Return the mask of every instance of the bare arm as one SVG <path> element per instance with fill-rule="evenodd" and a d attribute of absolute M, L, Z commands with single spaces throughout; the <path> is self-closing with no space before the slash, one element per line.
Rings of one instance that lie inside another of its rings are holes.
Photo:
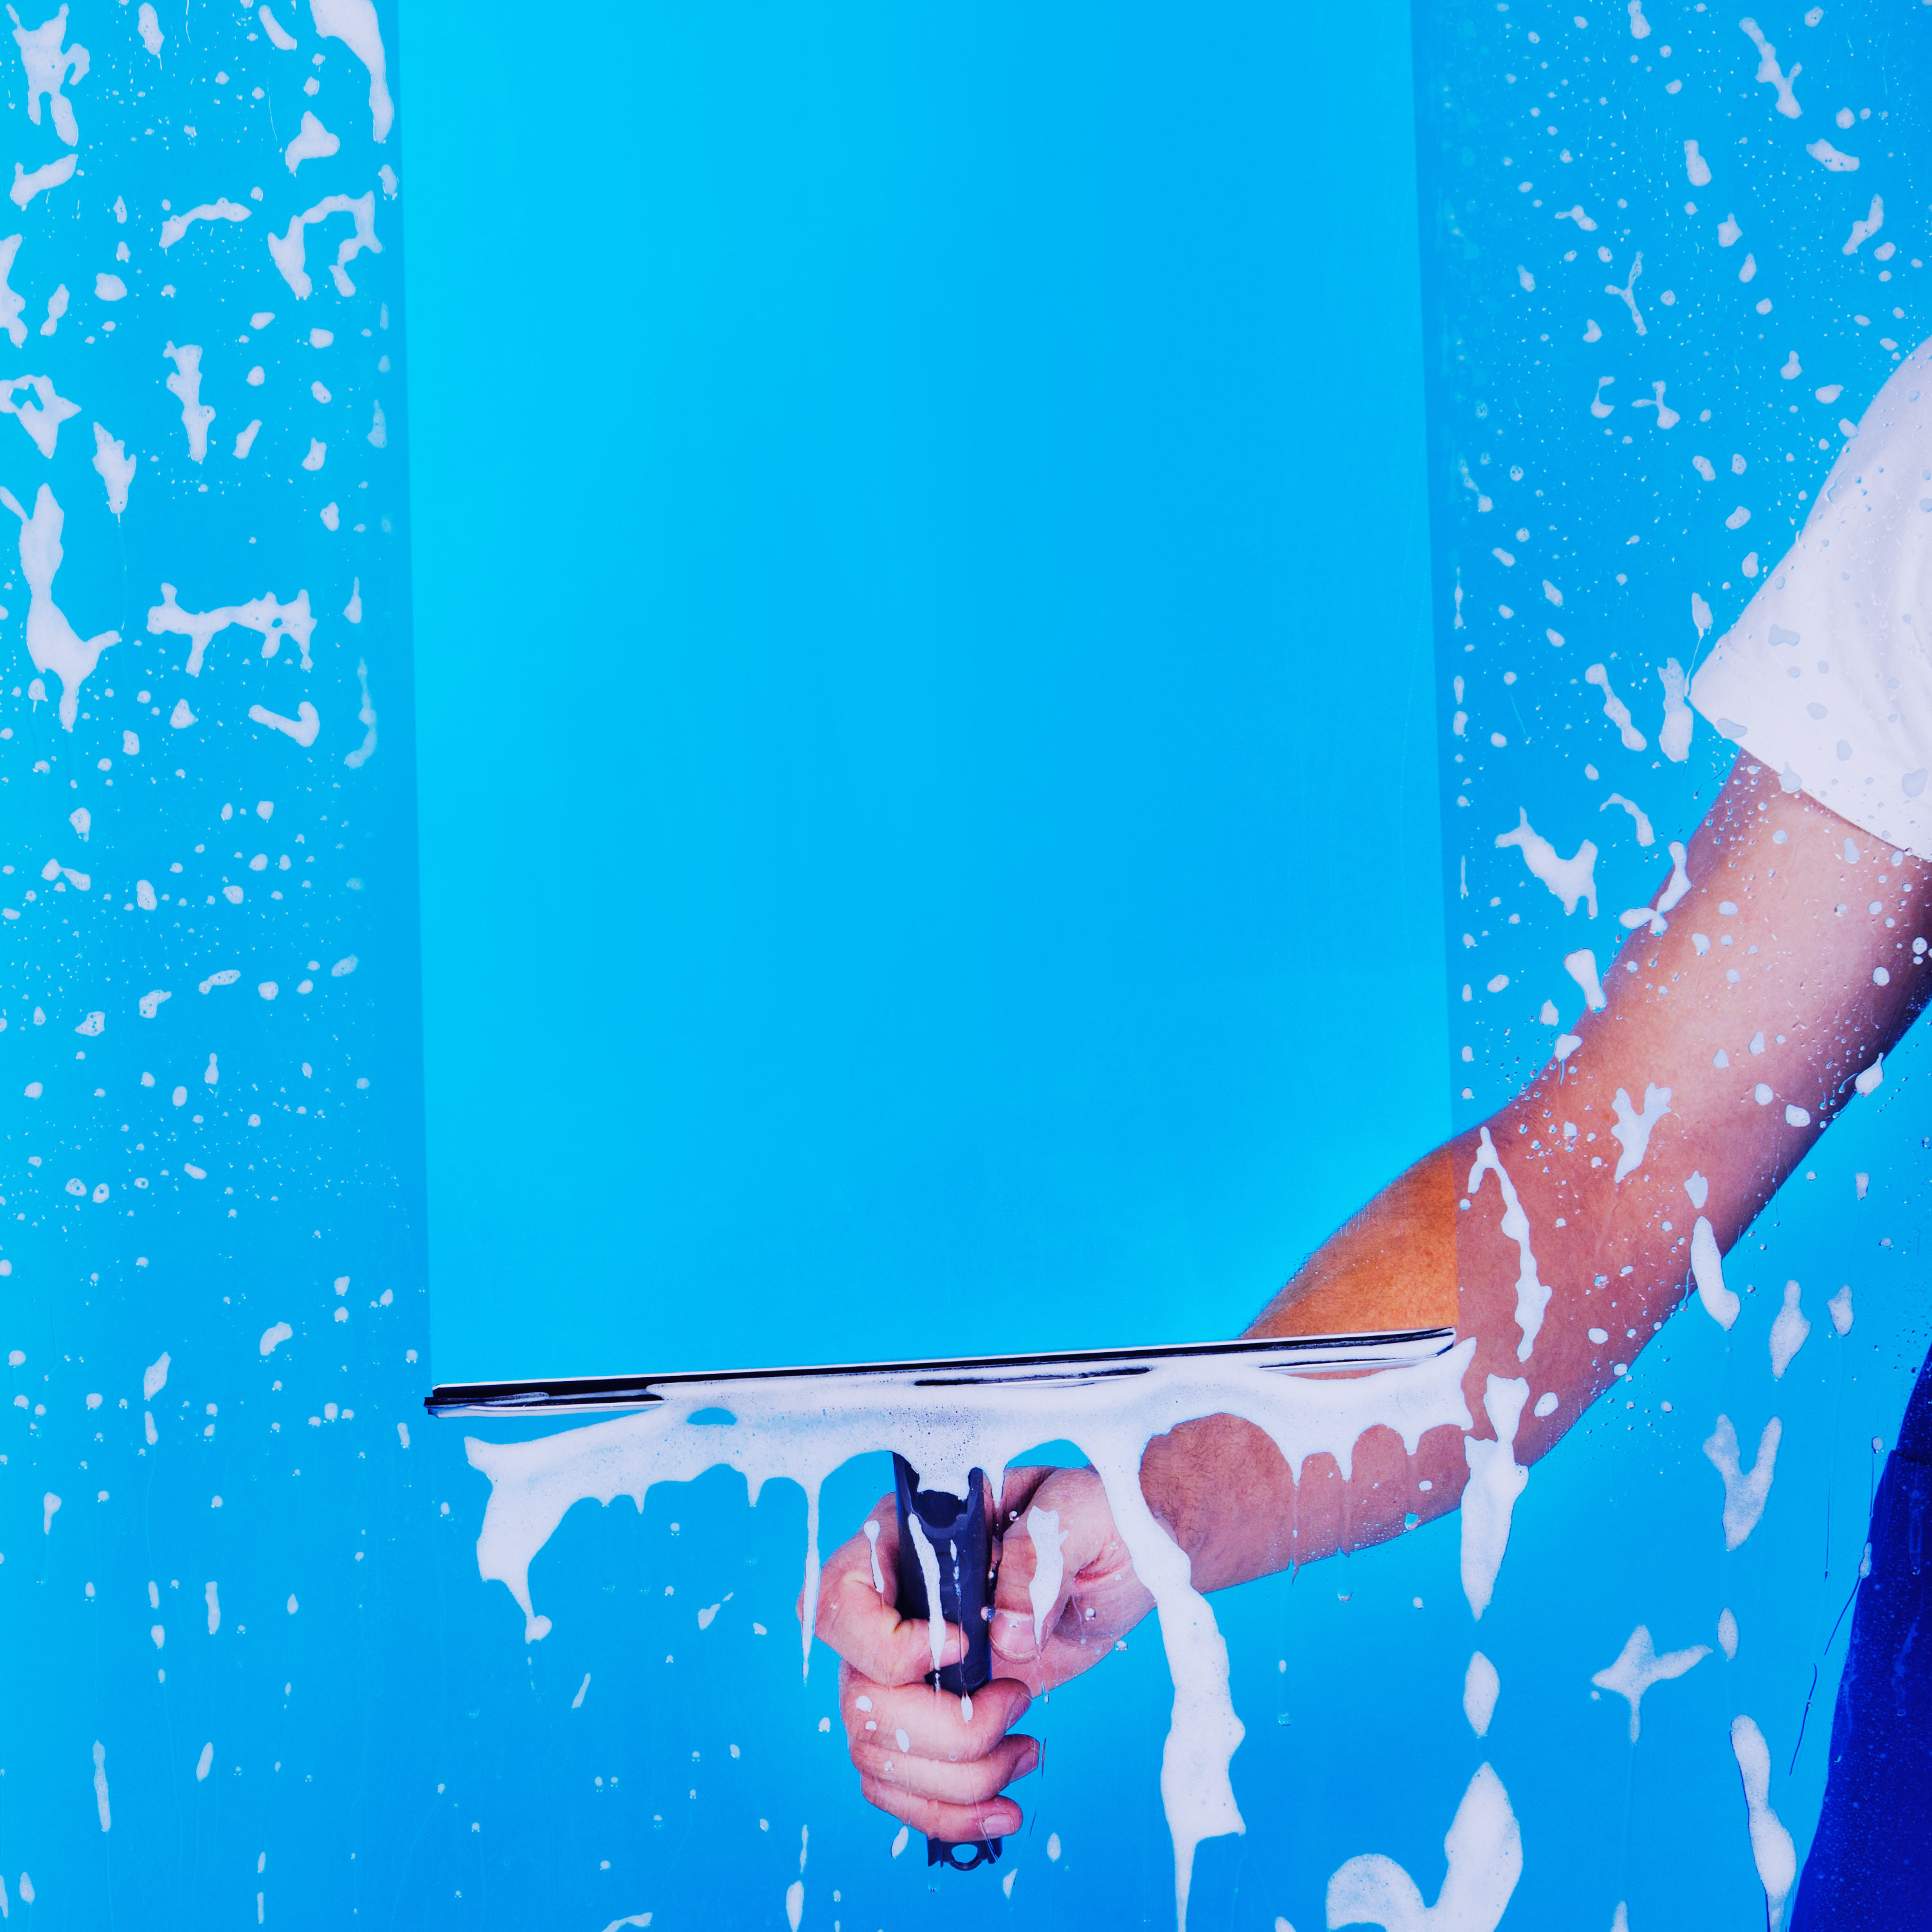
<path fill-rule="evenodd" d="M 1689 848 L 1690 887 L 1658 937 L 1639 927 L 1603 977 L 1606 1007 L 1577 1023 L 1581 1045 L 1480 1127 L 1425 1156 L 1324 1244 L 1271 1301 L 1249 1332 L 1280 1336 L 1451 1324 L 1478 1344 L 1463 1385 L 1478 1438 L 1494 1436 L 1483 1401 L 1490 1376 L 1530 1381 L 1530 1402 L 1553 1392 L 1553 1412 L 1522 1414 L 1514 1453 L 1525 1463 L 1547 1453 L 1684 1300 L 1696 1210 L 1683 1185 L 1695 1171 L 1708 1184 L 1703 1210 L 1720 1249 L 1729 1249 L 1853 1093 L 1853 1081 L 1903 1034 L 1932 990 L 1932 968 L 1915 963 L 1932 868 L 1909 855 L 1900 863 L 1849 823 L 1741 758 Z M 1348 1483 L 1329 1456 L 1310 1458 L 1298 1483 L 1266 1435 L 1225 1415 L 1186 1424 L 1149 1444 L 1141 1468 L 1144 1495 L 1192 1560 L 1196 1586 L 1210 1590 L 1399 1534 L 1410 1514 L 1426 1521 L 1456 1507 L 1469 1473 L 1460 1429 L 1430 1431 L 1412 1458 L 1392 1430 L 1372 1430 L 1356 1446 Z M 943 1779 L 920 1752 L 869 1760 L 856 1696 L 900 1697 L 868 1671 L 914 1683 L 929 1660 L 924 1636 L 871 1591 L 868 1552 L 859 1539 L 828 1564 L 819 1631 L 847 1657 L 848 1721 L 872 1800 L 929 1830 L 1014 1829 L 1018 1808 L 996 1792 L 1034 1762 L 1028 1739 L 976 1748 L 950 1732 Z M 1001 1564 L 993 1641 L 1014 1720 L 1029 1696 L 1090 1667 L 1150 1606 L 1120 1548 L 1096 1478 L 1073 1471 L 1013 1475 L 1067 1526 L 1066 1582 L 1042 1646 L 1033 1639 L 1030 1540 L 1011 1540 Z M 1502 1186 L 1493 1171 L 1474 1177 L 1486 1133 L 1525 1214 L 1537 1278 L 1550 1292 L 1526 1361 L 1518 1315 L 1522 1246 L 1504 1227 Z M 1669 1112 L 1653 1124 L 1641 1164 L 1616 1178 L 1627 1144 L 1612 1130 L 1644 1108 L 1647 1089 L 1669 1089 Z M 943 1811 L 914 1798 L 921 1777 L 954 1800 Z"/>
<path fill-rule="evenodd" d="M 1288 1334 L 1449 1321 L 1478 1343 L 1463 1386 L 1479 1438 L 1493 1436 L 1482 1405 L 1488 1376 L 1528 1377 L 1534 1400 L 1554 1391 L 1554 1412 L 1522 1414 L 1514 1453 L 1526 1464 L 1550 1450 L 1684 1299 L 1696 1210 L 1683 1184 L 1700 1172 L 1716 1245 L 1728 1250 L 1854 1093 L 1855 1077 L 1892 1047 L 1932 993 L 1932 968 L 1916 963 L 1911 940 L 1931 927 L 1932 868 L 1908 854 L 1899 867 L 1866 834 L 1741 757 L 1690 845 L 1687 868 L 1694 884 L 1657 938 L 1639 927 L 1603 976 L 1606 1008 L 1576 1024 L 1582 1044 L 1561 1067 L 1553 1061 L 1486 1124 L 1426 1157 L 1318 1251 L 1263 1312 L 1250 1333 Z M 1399 1534 L 1408 1513 L 1428 1520 L 1456 1506 L 1468 1472 L 1458 1430 L 1432 1431 L 1412 1460 L 1386 1429 L 1364 1438 L 1346 1491 L 1332 1458 L 1311 1460 L 1297 1497 L 1279 1452 L 1251 1425 L 1220 1417 L 1185 1426 L 1150 1446 L 1142 1469 L 1143 1491 L 1194 1558 L 1196 1583 L 1208 1589 Z M 1468 1186 L 1486 1131 L 1522 1204 L 1539 1279 L 1552 1292 L 1528 1360 L 1519 1359 L 1520 1244 L 1503 1230 L 1502 1190 L 1493 1172 Z M 1671 1095 L 1639 1166 L 1618 1181 L 1618 1094 L 1638 1113 L 1652 1086 Z"/>

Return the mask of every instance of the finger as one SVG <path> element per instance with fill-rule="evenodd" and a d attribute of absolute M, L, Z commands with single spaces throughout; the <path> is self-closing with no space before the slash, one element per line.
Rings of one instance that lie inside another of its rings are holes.
<path fill-rule="evenodd" d="M 1039 1742 L 1027 1736 L 1004 1738 L 986 1756 L 958 1763 L 923 1756 L 868 1740 L 853 1748 L 852 1756 L 863 1781 L 872 1778 L 911 1795 L 962 1807 L 983 1805 L 994 1800 L 1005 1786 L 1033 1771 L 1040 1760 Z"/>
<path fill-rule="evenodd" d="M 932 1627 L 926 1620 L 902 1618 L 894 1606 L 882 1602 L 869 1577 L 847 1569 L 827 1586 L 821 1586 L 817 1634 L 856 1670 L 884 1684 L 907 1684 L 916 1682 L 935 1667 Z M 958 1662 L 965 1651 L 958 1627 L 942 1623 L 936 1662 L 938 1667 Z"/>
<path fill-rule="evenodd" d="M 842 1710 L 849 1738 L 855 1745 L 868 1738 L 920 1755 L 950 1760 L 964 1760 L 986 1756 L 1023 1716 L 1033 1699 L 1026 1686 L 1014 1679 L 996 1679 L 965 1699 L 921 1684 L 897 1688 L 854 1677 L 841 1684 Z"/>
<path fill-rule="evenodd" d="M 970 1805 L 951 1804 L 912 1794 L 877 1778 L 861 1775 L 861 1792 L 868 1802 L 928 1837 L 946 1843 L 970 1843 L 979 1839 L 1012 1837 L 1018 1832 L 1024 1816 L 1019 1805 L 1004 1796 L 982 1804 Z"/>
<path fill-rule="evenodd" d="M 1099 1479 L 1090 1471 L 1052 1471 L 1032 1492 L 1026 1509 L 1011 1528 L 1004 1546 L 990 1638 L 994 1651 L 1004 1659 L 1016 1663 L 1034 1660 L 1060 1622 L 1085 1568 L 1100 1557 L 1114 1528 Z"/>
<path fill-rule="evenodd" d="M 868 1513 L 862 1528 L 825 1559 L 821 1571 L 821 1587 L 836 1577 L 850 1572 L 867 1580 L 883 1601 L 890 1605 L 897 1600 L 898 1522 L 895 1496 L 884 1496 Z"/>
<path fill-rule="evenodd" d="M 902 1619 L 896 1610 L 898 1540 L 896 1498 L 890 1494 L 880 1498 L 866 1520 L 877 1540 L 862 1530 L 834 1552 L 821 1571 L 816 1625 L 817 1635 L 868 1676 L 889 1684 L 914 1682 L 935 1667 L 930 1629 L 926 1619 Z M 938 1660 L 940 1666 L 959 1660 L 964 1648 L 956 1626 L 943 1626 Z"/>

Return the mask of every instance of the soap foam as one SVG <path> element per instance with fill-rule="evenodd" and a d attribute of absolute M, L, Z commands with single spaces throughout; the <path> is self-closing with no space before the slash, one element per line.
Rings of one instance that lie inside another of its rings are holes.
<path fill-rule="evenodd" d="M 744 1474 L 751 1504 L 774 1477 L 796 1481 L 806 1493 L 808 1520 L 803 1634 L 808 1655 L 816 1616 L 818 1496 L 825 1477 L 854 1456 L 888 1448 L 907 1456 L 928 1488 L 962 1496 L 976 1467 L 999 1485 L 1009 1462 L 1042 1439 L 1072 1439 L 1090 1456 L 1136 1572 L 1154 1597 L 1175 1694 L 1160 1784 L 1174 1847 L 1177 1916 L 1184 1931 L 1194 1853 L 1202 1838 L 1244 1831 L 1228 1768 L 1244 1732 L 1229 1694 L 1228 1654 L 1209 1604 L 1191 1583 L 1190 1560 L 1148 1508 L 1139 1484 L 1140 1460 L 1149 1441 L 1188 1420 L 1227 1413 L 1253 1422 L 1274 1441 L 1298 1480 L 1309 1456 L 1332 1455 L 1347 1480 L 1357 1441 L 1377 1424 L 1394 1430 L 1412 1456 L 1430 1428 L 1474 1428 L 1461 1384 L 1477 1345 L 1472 1337 L 1426 1361 L 1366 1374 L 1286 1373 L 1242 1355 L 1154 1358 L 1133 1376 L 958 1384 L 942 1391 L 878 1376 L 813 1377 L 804 1401 L 796 1384 L 729 1384 L 731 1423 L 692 1425 L 690 1417 L 720 1402 L 718 1384 L 668 1383 L 651 1408 L 523 1443 L 465 1439 L 469 1460 L 492 1484 L 477 1546 L 479 1574 L 504 1582 L 524 1613 L 526 1641 L 539 1641 L 551 1624 L 533 1610 L 530 1564 L 576 1502 L 628 1496 L 640 1512 L 653 1484 L 688 1480 L 721 1464 Z M 1490 1381 L 1491 1420 L 1511 1437 L 1528 1385 Z M 1484 1518 L 1492 1539 L 1496 1512 Z"/>

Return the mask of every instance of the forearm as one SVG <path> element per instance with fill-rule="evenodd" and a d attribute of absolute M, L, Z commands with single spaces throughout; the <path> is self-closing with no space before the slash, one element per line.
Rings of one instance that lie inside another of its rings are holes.
<path fill-rule="evenodd" d="M 1856 828 L 1741 759 L 1692 843 L 1686 866 L 1694 883 L 1658 936 L 1640 926 L 1604 976 L 1606 1009 L 1576 1023 L 1581 1045 L 1484 1124 L 1420 1162 L 1327 1243 L 1268 1306 L 1251 1333 L 1304 1334 L 1451 1323 L 1478 1344 L 1463 1386 L 1478 1438 L 1494 1436 L 1483 1403 L 1490 1376 L 1529 1383 L 1514 1450 L 1524 1464 L 1546 1452 L 1652 1339 L 1685 1294 L 1698 1209 L 1684 1186 L 1697 1173 L 1717 1247 L 1727 1250 L 1852 1095 L 1855 1077 L 1889 1048 L 1923 1005 L 1932 969 L 1913 963 L 1929 868 L 1909 856 L 1899 868 Z M 1224 1416 L 1186 1425 L 1150 1446 L 1142 1474 L 1150 1504 L 1193 1556 L 1197 1583 L 1210 1588 L 1382 1539 L 1456 1505 L 1468 1474 L 1460 1430 L 1432 1431 L 1412 1458 L 1390 1430 L 1373 1430 L 1358 1444 L 1346 1484 L 1331 1457 L 1312 1458 L 1296 1483 L 1271 1442 L 1253 1426 Z M 1634 1165 L 1639 1132 L 1630 1124 L 1652 1087 L 1670 1096 Z M 1524 1222 L 1506 1229 L 1498 1164 L 1513 1187 Z"/>

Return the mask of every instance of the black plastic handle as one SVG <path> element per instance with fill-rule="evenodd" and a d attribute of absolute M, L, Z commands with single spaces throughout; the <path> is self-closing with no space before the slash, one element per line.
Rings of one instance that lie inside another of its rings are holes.
<path fill-rule="evenodd" d="M 988 1513 L 987 1486 L 982 1471 L 970 1472 L 967 1498 L 920 1488 L 918 1474 L 902 1456 L 894 1455 L 898 1526 L 896 1574 L 898 1610 L 904 1618 L 940 1618 L 956 1625 L 964 1634 L 967 1649 L 962 1660 L 928 1673 L 926 1681 L 954 1695 L 972 1694 L 991 1681 L 990 1626 L 997 1565 Z M 953 1843 L 928 1838 L 928 1866 L 940 1863 L 963 1871 L 998 1861 L 1004 1841 L 997 1838 Z M 932 1604 L 926 1566 L 928 1562 L 937 1572 L 938 1604 Z"/>

